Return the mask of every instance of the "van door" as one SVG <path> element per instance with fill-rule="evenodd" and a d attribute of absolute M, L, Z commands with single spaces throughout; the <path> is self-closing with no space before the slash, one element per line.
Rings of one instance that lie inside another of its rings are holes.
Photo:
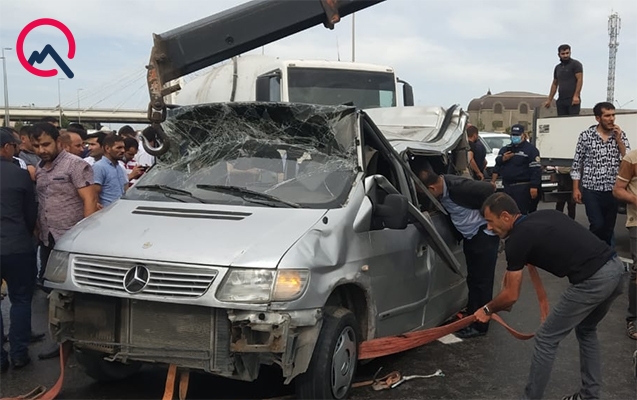
<path fill-rule="evenodd" d="M 426 239 L 412 222 L 404 229 L 387 229 L 372 222 L 372 227 L 369 233 L 371 248 L 371 253 L 367 261 L 372 282 L 372 291 L 377 314 L 376 336 L 387 336 L 399 334 L 418 329 L 423 325 L 424 311 L 428 296 L 429 286 L 429 270 L 427 262 Z M 364 124 L 364 145 L 375 150 L 372 163 L 366 163 L 366 192 L 373 204 L 379 204 L 388 193 L 404 193 L 410 198 L 407 182 L 399 164 L 393 155 L 384 148 L 369 125 Z"/>

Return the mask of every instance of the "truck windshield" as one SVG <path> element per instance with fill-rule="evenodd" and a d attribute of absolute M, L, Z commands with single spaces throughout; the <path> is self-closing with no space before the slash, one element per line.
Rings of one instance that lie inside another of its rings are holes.
<path fill-rule="evenodd" d="M 335 105 L 351 103 L 360 108 L 396 107 L 395 81 L 393 73 L 385 72 L 375 72 L 355 70 L 331 69 L 296 67 L 288 67 L 288 87 L 289 101 L 301 103 Z"/>
<path fill-rule="evenodd" d="M 170 151 L 159 158 L 158 163 L 145 174 L 126 194 L 124 198 L 157 201 L 171 201 L 243 205 L 269 207 L 338 208 L 345 203 L 358 169 L 358 160 L 356 148 L 357 116 L 353 107 L 340 107 L 282 103 L 219 103 L 184 107 L 173 110 L 163 127 L 171 142 Z"/>

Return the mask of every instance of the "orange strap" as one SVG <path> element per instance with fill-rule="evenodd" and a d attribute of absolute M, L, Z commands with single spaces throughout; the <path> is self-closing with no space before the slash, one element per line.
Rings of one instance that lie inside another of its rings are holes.
<path fill-rule="evenodd" d="M 476 319 L 473 314 L 450 324 L 420 331 L 412 332 L 397 336 L 389 337 L 383 337 L 362 342 L 359 348 L 359 360 L 371 359 L 401 352 L 418 347 L 436 340 L 442 337 L 457 331 L 472 324 Z M 549 306 L 547 296 L 536 268 L 530 265 L 527 265 L 540 305 L 541 320 L 544 321 L 549 311 Z M 512 328 L 497 314 L 493 314 L 492 319 L 499 323 L 512 335 L 518 339 L 525 340 L 532 338 L 535 334 L 529 334 L 521 333 Z"/>
<path fill-rule="evenodd" d="M 169 367 L 166 380 L 165 389 L 162 400 L 173 400 L 174 396 L 175 382 L 179 371 L 179 380 L 179 384 L 178 395 L 180 400 L 185 400 L 186 398 L 189 382 L 189 370 L 178 371 L 175 364 L 171 364 Z"/>
<path fill-rule="evenodd" d="M 26 394 L 15 397 L 9 397 L 0 399 L 1 400 L 53 400 L 57 397 L 63 386 L 65 366 L 68 360 L 72 346 L 71 342 L 64 342 L 60 347 L 60 375 L 57 381 L 53 387 L 47 391 L 44 386 L 39 386 L 30 392 Z"/>

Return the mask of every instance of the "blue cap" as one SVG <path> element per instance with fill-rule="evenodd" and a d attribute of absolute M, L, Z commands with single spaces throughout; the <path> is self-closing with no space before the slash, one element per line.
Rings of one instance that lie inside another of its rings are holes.
<path fill-rule="evenodd" d="M 511 135 L 521 135 L 524 133 L 525 129 L 523 125 L 519 124 L 516 124 L 512 126 L 510 132 Z"/>

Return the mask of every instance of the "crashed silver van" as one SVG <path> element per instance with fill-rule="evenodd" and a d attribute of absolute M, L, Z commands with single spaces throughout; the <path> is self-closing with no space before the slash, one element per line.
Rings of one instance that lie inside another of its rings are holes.
<path fill-rule="evenodd" d="M 425 159 L 439 172 L 458 173 L 466 167 L 465 113 L 454 107 L 449 109 L 416 107 L 363 111 L 352 107 L 273 103 L 224 103 L 183 107 L 172 110 L 163 127 L 171 143 L 170 150 L 117 202 L 81 222 L 59 240 L 46 268 L 46 286 L 53 289 L 50 299 L 50 329 L 57 342 L 73 341 L 77 361 L 93 379 L 114 380 L 135 373 L 143 363 L 163 363 L 246 381 L 256 380 L 261 365 L 278 365 L 288 383 L 294 381 L 299 398 L 346 398 L 355 373 L 361 341 L 437 326 L 466 305 L 465 265 L 458 237 L 438 202 L 416 187 L 412 166 Z"/>

